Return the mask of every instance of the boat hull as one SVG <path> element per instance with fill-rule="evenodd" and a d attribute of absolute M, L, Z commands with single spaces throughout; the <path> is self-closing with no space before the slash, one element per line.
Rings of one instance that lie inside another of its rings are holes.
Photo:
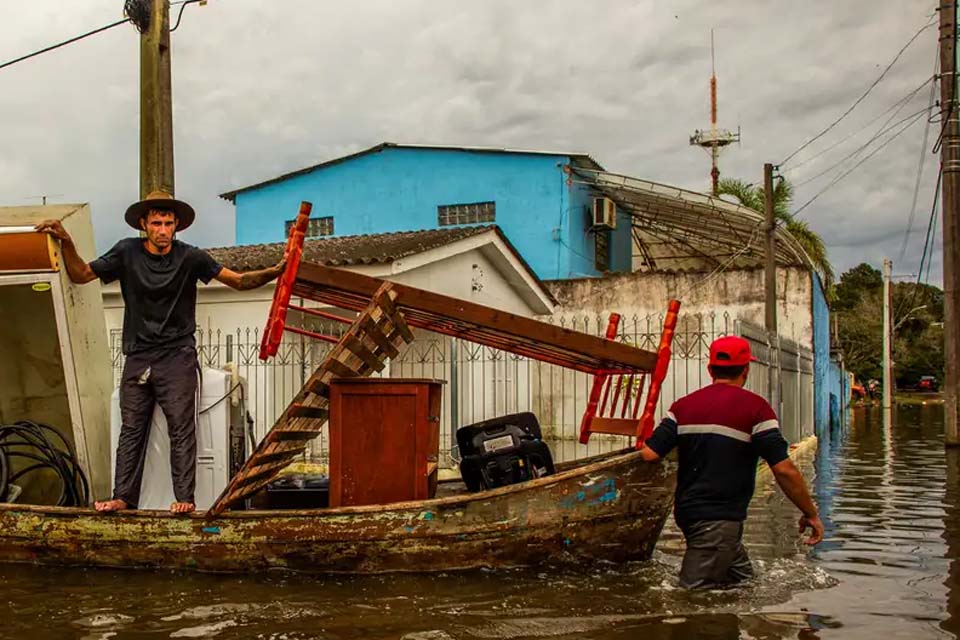
<path fill-rule="evenodd" d="M 0 562 L 133 568 L 156 568 L 227 572 L 255 572 L 276 569 L 323 573 L 430 572 L 486 567 L 530 566 L 546 562 L 621 561 L 649 558 L 671 507 L 675 470 L 672 464 L 647 464 L 634 452 L 599 457 L 549 477 L 486 492 L 388 505 L 304 511 L 241 511 L 206 520 L 199 514 L 187 517 L 152 511 L 135 511 L 103 515 L 84 509 L 0 505 Z"/>

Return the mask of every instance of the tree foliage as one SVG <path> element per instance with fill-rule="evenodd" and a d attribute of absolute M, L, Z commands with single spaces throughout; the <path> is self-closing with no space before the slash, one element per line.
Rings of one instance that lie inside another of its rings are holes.
<path fill-rule="evenodd" d="M 774 183 L 773 198 L 774 216 L 805 250 L 814 266 L 821 274 L 825 288 L 829 290 L 835 278 L 835 274 L 822 238 L 810 228 L 806 222 L 795 219 L 790 211 L 793 198 L 793 185 L 782 177 Z M 739 179 L 720 179 L 718 186 L 718 195 L 734 197 L 739 203 L 760 213 L 764 212 L 764 190 L 762 185 L 754 185 Z"/>
<path fill-rule="evenodd" d="M 942 379 L 944 362 L 943 343 L 943 291 L 932 285 L 909 283 L 894 283 L 892 291 L 893 324 L 895 328 L 893 345 L 896 381 L 898 386 L 913 385 L 923 375 L 934 375 Z M 878 379 L 882 378 L 883 304 L 883 284 L 881 272 L 868 264 L 861 264 L 843 273 L 835 288 L 833 310 L 838 316 L 839 342 L 844 354 L 846 366 L 861 380 Z"/>

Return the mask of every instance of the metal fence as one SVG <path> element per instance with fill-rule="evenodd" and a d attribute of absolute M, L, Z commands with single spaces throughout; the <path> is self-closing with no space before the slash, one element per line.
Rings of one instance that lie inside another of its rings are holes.
<path fill-rule="evenodd" d="M 608 451 L 624 446 L 622 437 L 594 435 L 587 446 L 577 443 L 580 419 L 585 409 L 593 377 L 463 340 L 417 330 L 416 339 L 388 364 L 380 376 L 430 378 L 445 381 L 440 443 L 448 467 L 456 457 L 454 434 L 458 427 L 496 416 L 522 411 L 535 412 L 559 460 L 572 459 Z M 262 438 L 328 352 L 331 345 L 288 334 L 276 357 L 265 363 L 258 358 L 261 331 L 255 329 L 197 331 L 198 354 L 202 367 L 234 367 L 246 382 L 245 401 L 254 421 L 255 438 Z M 707 367 L 710 343 L 720 335 L 740 334 L 750 340 L 758 360 L 749 375 L 748 388 L 769 398 L 768 369 L 773 351 L 761 329 L 733 320 L 729 315 L 691 314 L 680 317 L 674 339 L 672 362 L 659 399 L 660 415 L 676 399 L 709 383 Z M 782 420 L 785 435 L 793 442 L 812 431 L 813 409 L 812 352 L 781 339 Z M 661 334 L 662 316 L 623 317 L 617 339 L 644 349 L 656 350 Z M 583 333 L 604 336 L 607 324 L 606 317 L 584 315 L 554 319 L 557 325 Z M 318 322 L 308 328 L 335 336 L 344 331 L 347 325 Z M 115 381 L 119 382 L 122 360 L 118 336 L 112 341 Z M 325 437 L 312 442 L 309 456 L 314 459 L 325 458 Z"/>

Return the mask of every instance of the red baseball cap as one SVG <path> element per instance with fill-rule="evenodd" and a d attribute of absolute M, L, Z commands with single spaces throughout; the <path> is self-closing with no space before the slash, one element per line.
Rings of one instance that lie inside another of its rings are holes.
<path fill-rule="evenodd" d="M 709 364 L 712 366 L 741 366 L 746 365 L 755 360 L 751 352 L 750 344 L 746 339 L 736 336 L 724 336 L 713 341 L 710 347 L 710 357 Z"/>

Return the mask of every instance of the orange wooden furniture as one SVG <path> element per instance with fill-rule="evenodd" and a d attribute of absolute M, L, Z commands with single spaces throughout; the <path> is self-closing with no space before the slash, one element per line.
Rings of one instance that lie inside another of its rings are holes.
<path fill-rule="evenodd" d="M 330 507 L 388 503 L 431 498 L 436 491 L 442 382 L 427 379 L 367 378 L 344 378 L 333 380 L 330 385 L 329 447 Z"/>

